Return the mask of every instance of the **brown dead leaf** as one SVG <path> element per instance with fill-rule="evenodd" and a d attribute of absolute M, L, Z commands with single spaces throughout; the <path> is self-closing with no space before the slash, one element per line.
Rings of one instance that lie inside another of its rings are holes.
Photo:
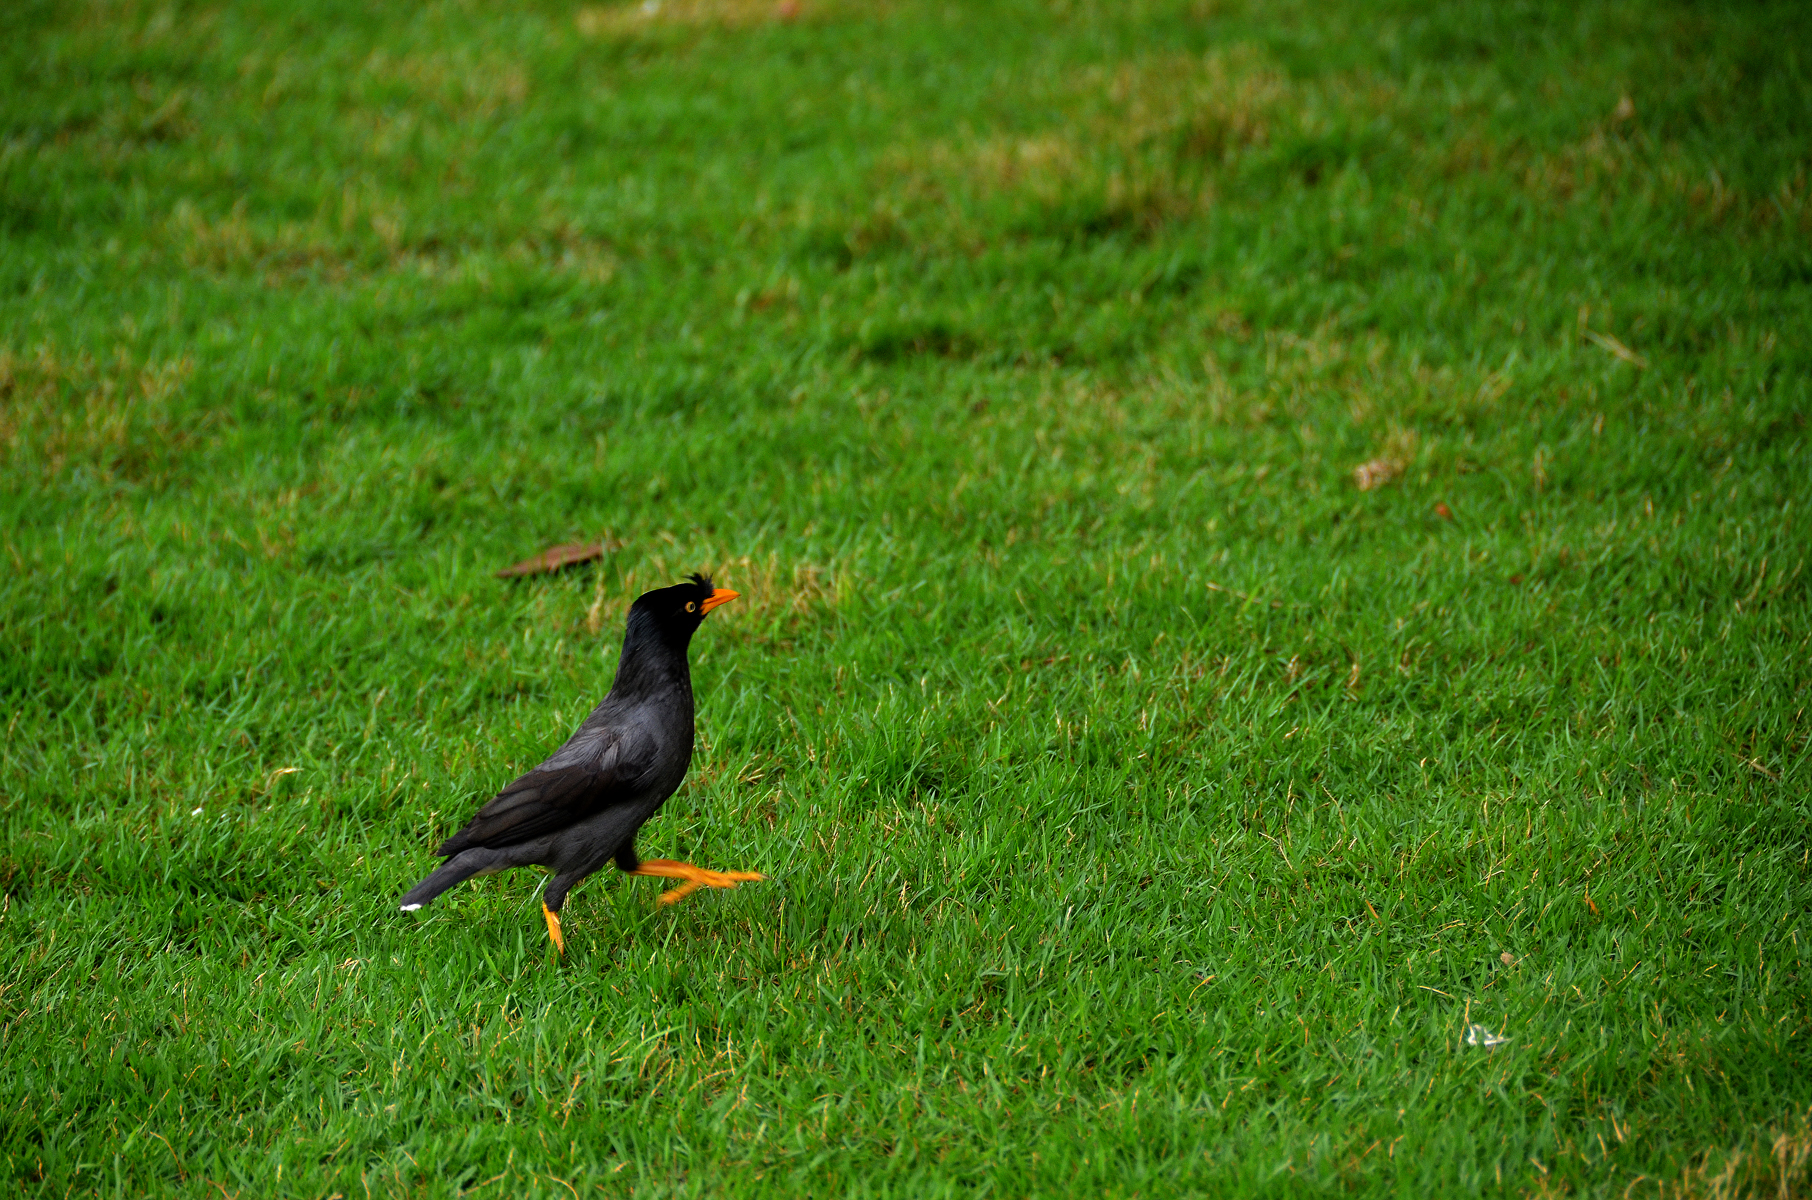
<path fill-rule="evenodd" d="M 1448 505 L 1444 502 L 1438 502 L 1434 510 L 1436 515 L 1441 518 L 1447 520 L 1454 520 L 1454 514 Z"/>
<path fill-rule="evenodd" d="M 534 574 L 549 573 L 602 557 L 607 548 L 601 543 L 567 544 L 555 545 L 528 559 L 499 570 L 495 573 L 500 579 Z"/>
<path fill-rule="evenodd" d="M 1369 491 L 1381 486 L 1398 476 L 1402 470 L 1402 464 L 1391 458 L 1377 458 L 1356 466 L 1353 470 L 1354 483 L 1360 491 Z"/>

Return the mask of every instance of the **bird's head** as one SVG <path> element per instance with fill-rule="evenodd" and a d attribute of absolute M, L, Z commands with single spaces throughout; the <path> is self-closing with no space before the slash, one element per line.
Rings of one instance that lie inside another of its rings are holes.
<path fill-rule="evenodd" d="M 696 572 L 686 582 L 644 593 L 632 605 L 630 616 L 632 626 L 638 623 L 638 617 L 648 620 L 660 631 L 664 639 L 684 645 L 710 611 L 719 605 L 738 598 L 739 593 L 728 589 L 715 588 L 708 576 Z"/>

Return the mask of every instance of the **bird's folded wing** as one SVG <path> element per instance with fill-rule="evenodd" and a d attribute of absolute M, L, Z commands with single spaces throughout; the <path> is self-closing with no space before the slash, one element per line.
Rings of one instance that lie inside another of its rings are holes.
<path fill-rule="evenodd" d="M 475 846 L 497 848 L 515 845 L 570 826 L 618 804 L 635 800 L 637 783 L 654 763 L 658 746 L 645 732 L 634 731 L 600 741 L 596 753 L 575 759 L 563 754 L 512 782 L 474 815 L 464 828 L 444 843 L 437 852 L 445 857 Z"/>

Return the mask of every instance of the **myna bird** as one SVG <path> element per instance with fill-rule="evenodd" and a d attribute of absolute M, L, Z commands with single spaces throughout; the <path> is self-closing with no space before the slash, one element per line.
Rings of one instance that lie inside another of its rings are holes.
<path fill-rule="evenodd" d="M 621 656 L 611 691 L 567 742 L 548 759 L 504 789 L 436 850 L 446 861 L 401 898 L 402 910 L 413 911 L 463 880 L 520 866 L 541 865 L 555 872 L 542 897 L 549 936 L 562 954 L 565 945 L 558 915 L 570 888 L 612 859 L 625 874 L 679 879 L 683 883 L 658 897 L 662 904 L 674 903 L 701 887 L 727 888 L 765 877 L 755 872 L 706 870 L 683 862 L 639 859 L 633 846 L 636 833 L 678 787 L 688 770 L 694 748 L 694 704 L 686 651 L 694 633 L 710 610 L 739 596 L 735 591 L 714 588 L 709 578 L 695 573 L 688 582 L 644 593 L 631 605 Z"/>

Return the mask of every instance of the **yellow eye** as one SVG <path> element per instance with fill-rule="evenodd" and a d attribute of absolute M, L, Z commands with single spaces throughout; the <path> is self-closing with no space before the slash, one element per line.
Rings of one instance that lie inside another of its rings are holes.
<path fill-rule="evenodd" d="M 685 608 L 688 613 L 695 612 L 697 608 L 696 602 L 687 602 Z"/>

